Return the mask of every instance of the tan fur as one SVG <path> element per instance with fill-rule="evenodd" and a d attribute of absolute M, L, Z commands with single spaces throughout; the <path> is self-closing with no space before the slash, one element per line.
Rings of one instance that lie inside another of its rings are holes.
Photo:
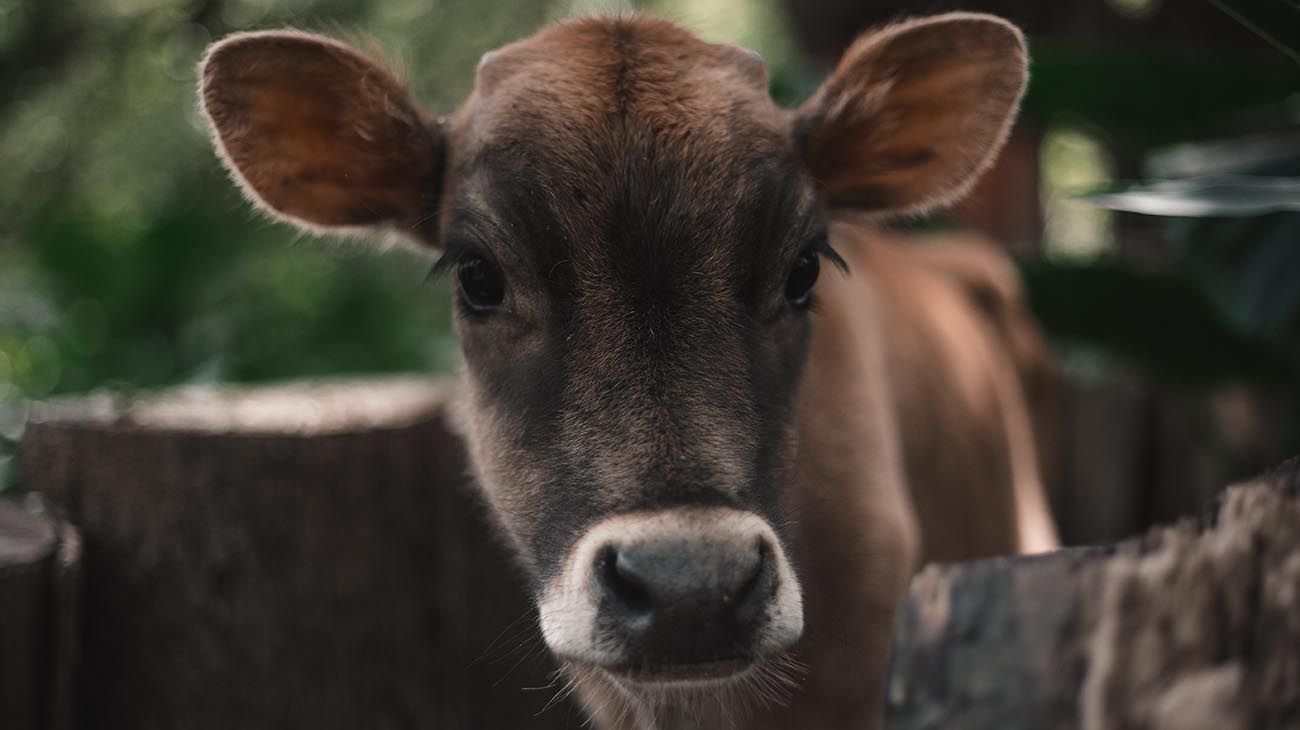
<path fill-rule="evenodd" d="M 879 291 L 894 399 L 906 455 L 908 481 L 922 530 L 925 560 L 950 561 L 1021 552 L 1041 552 L 1058 546 L 1041 481 L 1034 422 L 1023 383 L 1051 380 L 1052 362 L 1022 303 L 1016 276 L 1003 253 L 972 235 L 924 242 L 899 234 L 891 234 L 843 220 L 834 228 Z"/>
<path fill-rule="evenodd" d="M 843 728 L 876 728 L 882 716 L 883 683 L 895 607 L 921 557 L 921 537 L 908 490 L 897 415 L 894 409 L 888 343 L 884 340 L 881 293 L 865 268 L 864 250 L 837 241 L 854 275 L 828 271 L 815 289 L 820 299 L 806 381 L 800 397 L 798 480 L 793 496 L 796 519 L 796 560 L 805 582 L 805 634 L 794 652 L 808 667 L 807 675 L 789 704 L 749 727 L 771 730 L 796 727 Z"/>

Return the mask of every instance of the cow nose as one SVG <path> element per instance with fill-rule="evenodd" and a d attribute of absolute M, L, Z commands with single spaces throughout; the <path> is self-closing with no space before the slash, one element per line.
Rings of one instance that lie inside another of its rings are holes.
<path fill-rule="evenodd" d="M 644 666 L 667 666 L 748 658 L 766 605 L 774 593 L 776 578 L 772 549 L 761 536 L 750 540 L 720 542 L 702 538 L 648 539 L 624 545 L 607 545 L 597 553 L 596 575 L 603 593 L 599 612 L 608 630 L 618 636 Z"/>

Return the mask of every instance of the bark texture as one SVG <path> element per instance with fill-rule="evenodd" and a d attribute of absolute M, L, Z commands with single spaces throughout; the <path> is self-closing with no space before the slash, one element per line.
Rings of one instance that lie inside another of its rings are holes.
<path fill-rule="evenodd" d="M 15 730 L 66 730 L 70 727 L 72 702 L 69 680 L 77 662 L 79 541 L 75 530 L 66 524 L 11 501 L 0 499 L 0 727 Z"/>
<path fill-rule="evenodd" d="M 1200 523 L 1190 521 L 1111 547 L 1067 550 L 1041 557 L 983 561 L 966 565 L 932 566 L 917 576 L 897 624 L 888 702 L 890 730 L 951 729 L 1079 728 L 1083 730 L 1232 730 L 1300 728 L 1300 466 L 1295 461 L 1266 479 L 1228 489 Z"/>
<path fill-rule="evenodd" d="M 84 644 L 76 705 L 84 728 L 159 729 L 300 728 L 327 729 L 572 727 L 578 723 L 576 711 L 562 703 L 535 716 L 553 693 L 521 689 L 549 685 L 551 670 L 518 576 L 468 487 L 460 442 L 446 426 L 446 386 L 421 379 L 239 390 L 183 390 L 131 401 L 96 396 L 37 408 L 24 438 L 25 479 L 82 530 L 85 545 Z"/>

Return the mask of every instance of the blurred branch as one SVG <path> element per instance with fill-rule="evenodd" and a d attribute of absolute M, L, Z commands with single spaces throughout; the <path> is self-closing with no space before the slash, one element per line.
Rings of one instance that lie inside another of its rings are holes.
<path fill-rule="evenodd" d="M 1286 0 L 1210 0 L 1210 2 L 1258 35 L 1268 41 L 1294 61 L 1300 64 L 1300 7 Z"/>
<path fill-rule="evenodd" d="M 1104 208 L 1150 215 L 1188 217 L 1249 216 L 1284 211 L 1300 212 L 1300 177 L 1264 177 L 1245 175 L 1221 175 L 1129 185 L 1119 190 L 1092 192 L 1079 197 Z"/>

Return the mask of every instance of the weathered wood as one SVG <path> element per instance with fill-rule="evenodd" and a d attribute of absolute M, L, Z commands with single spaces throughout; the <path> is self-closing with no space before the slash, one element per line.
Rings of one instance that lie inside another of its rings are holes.
<path fill-rule="evenodd" d="M 0 499 L 0 725 L 17 730 L 35 730 L 40 727 L 41 713 L 43 651 L 48 627 L 47 620 L 50 565 L 57 547 L 57 540 L 52 524 L 47 520 L 29 513 L 13 503 Z"/>
<path fill-rule="evenodd" d="M 52 559 L 49 615 L 50 629 L 47 653 L 48 658 L 46 670 L 47 730 L 73 730 L 77 723 L 79 706 L 76 683 L 80 666 L 82 612 L 81 595 L 82 568 L 80 535 L 72 525 L 60 520 L 56 524 L 58 536 L 58 548 Z"/>
<path fill-rule="evenodd" d="M 556 690 L 523 691 L 550 683 L 550 666 L 516 573 L 466 482 L 461 442 L 445 425 L 448 389 L 438 382 L 399 380 L 235 391 L 199 388 L 135 400 L 83 399 L 37 408 L 25 436 L 26 485 L 38 487 L 85 531 L 84 650 L 76 700 L 52 705 L 75 710 L 86 728 L 538 728 L 578 726 L 577 710 L 563 703 L 538 714 Z M 1279 728 L 1300 726 L 1300 471 L 1294 464 L 1265 483 L 1230 489 L 1202 524 L 1182 524 L 1113 547 L 1072 549 L 1047 556 L 932 567 L 919 574 L 899 618 L 887 701 L 893 730 L 1056 728 Z M 67 685 L 78 623 L 62 611 L 54 645 L 53 695 Z M 49 609 L 0 605 L 0 636 L 14 615 L 40 621 Z M 64 570 L 47 596 L 76 596 L 75 570 Z M 47 566 L 61 559 L 48 544 L 42 558 Z M 0 664 L 20 655 L 6 646 Z M 0 590 L 0 603 L 18 594 Z"/>
<path fill-rule="evenodd" d="M 75 669 L 78 613 L 76 584 L 79 560 L 77 535 L 73 527 L 12 501 L 0 499 L 0 726 L 8 730 L 66 730 L 71 702 L 66 691 L 67 679 Z"/>
<path fill-rule="evenodd" d="M 549 684 L 551 670 L 522 591 L 523 581 L 510 564 L 466 484 L 461 445 L 445 423 L 446 386 L 428 380 L 394 380 L 356 384 L 308 385 L 247 391 L 200 389 L 172 392 L 143 400 L 83 399 L 36 408 L 24 439 L 25 478 L 82 529 L 85 555 L 83 656 L 77 703 L 84 728 L 180 729 L 333 728 L 461 728 L 570 727 L 578 723 L 574 709 L 562 703 L 535 717 L 554 691 L 522 691 Z"/>
<path fill-rule="evenodd" d="M 917 576 L 898 620 L 888 697 L 890 730 L 1035 728 L 1227 730 L 1300 728 L 1300 464 L 1293 463 L 1266 480 L 1228 489 L 1202 525 L 1186 522 L 1113 547 L 1069 550 L 1041 557 L 982 561 L 966 565 L 932 566 Z"/>

